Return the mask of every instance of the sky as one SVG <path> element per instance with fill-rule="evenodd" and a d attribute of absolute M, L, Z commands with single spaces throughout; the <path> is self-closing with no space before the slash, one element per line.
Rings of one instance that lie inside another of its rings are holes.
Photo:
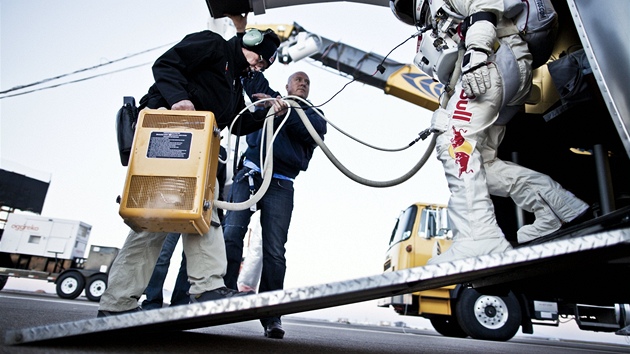
<path fill-rule="evenodd" d="M 89 245 L 122 247 L 129 230 L 119 215 L 116 197 L 122 193 L 127 169 L 120 164 L 115 133 L 115 116 L 125 96 L 142 97 L 153 82 L 151 65 L 165 50 L 188 34 L 208 28 L 209 12 L 204 0 L 141 0 L 131 1 L 115 0 L 94 2 L 78 0 L 0 0 L 0 91 L 116 61 L 110 64 L 12 92 L 36 91 L 12 97 L 0 95 L 0 153 L 3 169 L 13 170 L 51 182 L 41 215 L 50 217 L 77 220 L 93 225 Z M 300 174 L 295 181 L 295 205 L 287 244 L 285 289 L 321 284 L 382 273 L 387 243 L 398 214 L 413 202 L 447 203 L 449 193 L 441 166 L 433 154 L 422 170 L 409 180 L 395 187 L 375 188 L 359 184 L 344 176 L 318 148 L 307 171 Z M 249 15 L 249 24 L 298 24 L 315 34 L 383 56 L 414 33 L 414 28 L 400 23 L 387 7 L 338 2 L 267 10 L 266 15 Z M 384 93 L 381 89 L 354 82 L 322 108 L 328 120 L 350 134 L 373 145 L 386 148 L 404 147 L 430 124 L 430 111 Z M 340 161 L 356 175 L 375 181 L 393 180 L 410 170 L 424 153 L 429 141 L 420 142 L 404 152 L 380 152 L 356 143 L 330 127 L 324 142 Z M 273 88 L 284 94 L 287 77 L 296 71 L 305 71 L 311 78 L 310 100 L 317 105 L 326 102 L 349 82 L 350 78 L 309 59 L 286 65 L 276 63 L 264 73 Z M 430 328 L 427 320 L 397 316 L 391 308 L 377 308 L 375 300 L 343 307 L 310 312 L 311 316 L 368 320 L 402 321 Z M 548 335 L 616 342 L 621 336 L 563 329 Z M 393 52 L 390 58 L 399 62 L 411 62 L 415 53 L 415 40 L 411 40 Z M 166 285 L 172 287 L 181 256 L 181 243 L 175 251 Z M 6 287 L 21 286 L 11 278 Z M 536 326 L 535 333 L 549 331 Z M 50 90 L 43 87 L 60 84 Z"/>

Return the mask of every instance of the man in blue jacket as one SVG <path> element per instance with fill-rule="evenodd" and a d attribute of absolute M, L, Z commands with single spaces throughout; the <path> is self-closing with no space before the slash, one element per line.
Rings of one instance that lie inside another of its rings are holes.
<path fill-rule="evenodd" d="M 256 209 L 260 209 L 261 215 L 263 262 L 259 293 L 282 289 L 286 270 L 285 249 L 293 206 L 294 195 L 293 182 L 299 173 L 306 170 L 317 144 L 307 130 L 298 114 L 298 110 L 302 109 L 322 140 L 326 132 L 326 122 L 313 107 L 299 100 L 300 108 L 293 108 L 286 122 L 281 128 L 273 144 L 273 178 L 268 190 L 255 206 L 249 209 L 238 211 L 228 211 L 225 216 L 223 226 L 228 263 L 227 271 L 224 280 L 227 287 L 236 289 L 238 276 L 243 253 L 243 240 L 248 228 L 251 216 Z M 247 136 L 248 147 L 244 155 L 243 167 L 234 176 L 229 198 L 231 202 L 245 202 L 260 188 L 263 180 L 260 173 L 263 165 L 261 159 L 261 149 L 265 150 L 267 136 L 262 129 Z M 286 89 L 289 96 L 296 96 L 306 100 L 310 90 L 310 79 L 305 72 L 296 72 L 289 77 Z M 261 318 L 266 337 L 282 339 L 285 333 L 282 328 L 280 317 Z M 276 131 L 287 111 L 286 107 L 276 113 L 274 130 Z M 261 99 L 271 97 L 265 93 L 248 93 L 248 95 Z M 246 91 L 254 87 L 260 89 L 260 85 L 254 86 L 245 84 Z M 251 84 L 259 83 L 256 79 Z"/>

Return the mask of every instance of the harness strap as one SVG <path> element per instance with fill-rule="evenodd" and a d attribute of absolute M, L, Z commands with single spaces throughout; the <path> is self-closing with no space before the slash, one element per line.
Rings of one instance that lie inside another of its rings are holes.
<path fill-rule="evenodd" d="M 488 21 L 496 27 L 497 23 L 497 18 L 495 13 L 489 12 L 477 12 L 465 18 L 461 25 L 461 33 L 465 36 L 468 29 L 475 23 L 479 21 Z"/>

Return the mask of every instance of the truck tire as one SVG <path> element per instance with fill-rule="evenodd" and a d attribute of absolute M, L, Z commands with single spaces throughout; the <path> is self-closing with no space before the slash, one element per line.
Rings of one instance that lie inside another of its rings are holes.
<path fill-rule="evenodd" d="M 431 318 L 430 317 L 430 321 L 435 330 L 442 335 L 447 337 L 464 338 L 468 337 L 468 335 L 462 328 L 459 324 L 455 316 L 445 316 L 439 315 Z"/>
<path fill-rule="evenodd" d="M 517 298 L 511 290 L 506 296 L 498 295 L 485 295 L 472 288 L 463 288 L 456 305 L 456 314 L 458 322 L 464 331 L 472 338 L 477 339 L 500 341 L 506 341 L 512 338 L 517 332 L 520 326 L 521 320 L 521 309 Z"/>
<path fill-rule="evenodd" d="M 87 282 L 85 288 L 86 297 L 91 301 L 98 302 L 105 291 L 107 287 L 107 275 L 103 274 L 95 274 L 90 277 Z"/>
<path fill-rule="evenodd" d="M 2 290 L 6 284 L 8 280 L 8 276 L 4 275 L 0 275 L 0 290 Z"/>
<path fill-rule="evenodd" d="M 78 272 L 74 271 L 64 272 L 57 280 L 56 283 L 56 292 L 59 297 L 65 299 L 74 299 L 78 297 L 84 289 L 85 284 L 85 280 L 82 274 Z"/>

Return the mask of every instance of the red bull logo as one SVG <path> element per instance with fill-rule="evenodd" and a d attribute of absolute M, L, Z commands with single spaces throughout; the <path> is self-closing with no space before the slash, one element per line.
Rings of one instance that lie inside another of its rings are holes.
<path fill-rule="evenodd" d="M 467 111 L 467 107 L 469 100 L 464 91 L 462 89 L 459 99 L 456 103 L 452 118 L 468 122 L 470 122 L 472 118 L 472 112 Z"/>
<path fill-rule="evenodd" d="M 475 172 L 471 169 L 468 169 L 468 164 L 472 153 L 475 147 L 471 143 L 467 141 L 463 135 L 468 130 L 462 129 L 458 129 L 452 126 L 453 136 L 450 140 L 451 144 L 449 147 L 449 153 L 451 157 L 455 159 L 455 163 L 459 166 L 459 173 L 458 177 L 461 177 L 463 173 L 470 173 Z M 472 112 L 467 111 L 468 99 L 463 90 L 460 93 L 459 101 L 456 103 L 452 118 L 466 122 L 470 122 L 472 118 Z"/>
<path fill-rule="evenodd" d="M 452 127 L 453 131 L 453 136 L 450 141 L 449 152 L 450 156 L 455 159 L 455 163 L 459 166 L 459 173 L 458 177 L 461 177 L 463 173 L 470 173 L 475 172 L 471 169 L 468 169 L 468 164 L 469 160 L 474 148 L 470 142 L 466 141 L 462 134 L 467 131 L 463 129 L 457 129 L 454 127 Z"/>

